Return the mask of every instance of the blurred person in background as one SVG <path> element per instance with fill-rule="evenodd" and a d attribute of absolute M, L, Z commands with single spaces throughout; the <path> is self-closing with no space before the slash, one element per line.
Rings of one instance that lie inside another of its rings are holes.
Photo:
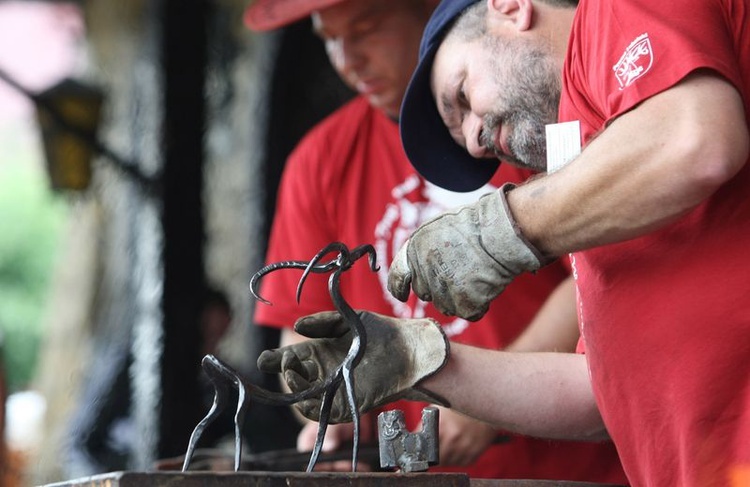
<path fill-rule="evenodd" d="M 86 397 L 94 397 L 82 405 L 71 426 L 71 440 L 68 463 L 68 477 L 74 478 L 106 472 L 126 470 L 130 467 L 131 453 L 137 446 L 131 415 L 131 381 L 130 374 L 131 356 L 128 349 L 120 365 L 109 374 L 101 377 Z M 207 288 L 204 295 L 204 306 L 200 321 L 201 357 L 207 354 L 217 354 L 222 339 L 229 329 L 232 319 L 231 305 L 223 292 L 213 288 Z M 226 411 L 202 436 L 199 445 L 203 447 L 217 446 L 227 435 L 234 435 L 233 411 Z M 200 396 L 195 399 L 201 403 L 201 410 L 209 411 L 213 400 L 214 388 L 202 371 L 199 377 Z"/>

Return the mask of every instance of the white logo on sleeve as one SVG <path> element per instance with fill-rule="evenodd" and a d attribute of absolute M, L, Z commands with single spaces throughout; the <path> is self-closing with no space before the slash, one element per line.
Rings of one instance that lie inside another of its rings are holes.
<path fill-rule="evenodd" d="M 647 33 L 643 33 L 631 42 L 619 60 L 612 68 L 619 83 L 621 90 L 629 86 L 639 78 L 646 74 L 653 64 L 653 53 L 651 44 Z"/>

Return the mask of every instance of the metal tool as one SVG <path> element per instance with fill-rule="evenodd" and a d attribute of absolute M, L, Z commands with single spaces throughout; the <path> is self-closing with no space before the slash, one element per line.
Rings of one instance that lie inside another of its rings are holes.
<path fill-rule="evenodd" d="M 317 438 L 306 471 L 311 473 L 319 457 L 328 424 L 334 397 L 342 382 L 345 386 L 347 401 L 353 420 L 354 428 L 352 455 L 352 471 L 356 471 L 358 456 L 360 420 L 353 388 L 353 371 L 363 355 L 366 345 L 366 332 L 357 313 L 346 302 L 340 292 L 340 276 L 362 257 L 367 254 L 371 271 L 377 271 L 376 253 L 372 245 L 361 245 L 350 251 L 343 243 L 333 242 L 322 249 L 309 262 L 299 261 L 284 261 L 263 267 L 251 278 L 250 289 L 255 298 L 267 304 L 272 304 L 259 295 L 256 288 L 259 281 L 266 274 L 281 269 L 304 269 L 297 288 L 296 297 L 299 303 L 303 284 L 310 273 L 323 273 L 332 272 L 328 281 L 329 291 L 334 305 L 352 331 L 352 342 L 344 360 L 325 380 L 309 389 L 295 393 L 280 393 L 269 391 L 244 381 L 238 373 L 212 355 L 204 356 L 202 366 L 215 388 L 214 402 L 207 415 L 198 424 L 191 435 L 182 470 L 187 471 L 198 440 L 204 430 L 221 412 L 228 402 L 230 386 L 236 388 L 239 394 L 235 418 L 235 471 L 239 470 L 241 462 L 241 427 L 248 404 L 248 397 L 265 404 L 289 406 L 303 400 L 322 395 Z M 334 259 L 320 264 L 322 258 L 333 252 L 339 252 Z"/>
<path fill-rule="evenodd" d="M 399 410 L 384 411 L 378 415 L 378 430 L 380 462 L 382 468 L 398 468 L 405 473 L 428 471 L 428 466 L 437 464 L 439 460 L 439 437 L 438 433 L 439 411 L 437 407 L 425 407 L 422 412 L 422 431 L 411 433 L 406 427 L 403 411 Z"/>

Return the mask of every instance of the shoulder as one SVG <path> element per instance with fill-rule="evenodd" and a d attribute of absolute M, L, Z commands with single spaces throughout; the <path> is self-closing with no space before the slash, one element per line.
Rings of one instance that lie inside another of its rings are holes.
<path fill-rule="evenodd" d="M 364 97 L 356 97 L 325 118 L 310 130 L 301 140 L 291 154 L 287 164 L 293 166 L 304 165 L 312 169 L 322 165 L 328 170 L 336 171 L 340 166 L 348 164 L 349 160 L 375 140 L 383 133 L 388 131 L 384 122 L 385 116 L 370 105 Z M 392 130 L 397 134 L 397 129 Z"/>
<path fill-rule="evenodd" d="M 372 117 L 372 108 L 363 97 L 356 97 L 339 108 L 322 120 L 306 133 L 290 154 L 285 164 L 281 184 L 282 188 L 291 194 L 297 194 L 302 186 L 309 192 L 316 188 L 323 192 L 335 186 L 350 161 L 352 153 L 363 138 L 362 133 L 366 131 L 367 120 Z"/>
<path fill-rule="evenodd" d="M 363 98 L 358 96 L 348 102 L 323 119 L 318 123 L 303 137 L 295 150 L 322 143 L 326 143 L 333 140 L 340 141 L 352 138 L 355 133 L 362 128 L 362 123 L 373 116 L 375 109 Z"/>
<path fill-rule="evenodd" d="M 630 0 L 622 2 L 613 2 L 605 0 L 581 0 L 572 28 L 563 81 L 566 99 L 561 104 L 573 108 L 571 115 L 562 119 L 588 118 L 591 125 L 602 125 L 631 109 L 648 98 L 674 86 L 697 69 L 708 69 L 719 73 L 741 89 L 742 80 L 736 54 L 748 45 L 747 38 L 733 35 L 741 31 L 730 13 L 731 5 L 745 5 L 743 1 L 674 0 L 670 2 L 655 2 L 647 0 Z M 675 17 L 675 11 L 691 13 Z"/>

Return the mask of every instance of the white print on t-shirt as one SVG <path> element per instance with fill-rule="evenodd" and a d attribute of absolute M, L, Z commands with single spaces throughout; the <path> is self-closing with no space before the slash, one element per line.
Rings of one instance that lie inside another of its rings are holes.
<path fill-rule="evenodd" d="M 388 265 L 381 265 L 377 275 L 385 298 L 392 307 L 394 316 L 405 318 L 421 318 L 425 316 L 425 309 L 428 303 L 415 299 L 410 299 L 407 303 L 403 303 L 394 298 L 387 290 L 388 269 L 395 254 L 403 245 L 409 237 L 421 224 L 445 211 L 458 206 L 475 202 L 481 195 L 498 189 L 489 184 L 473 192 L 465 193 L 450 192 L 424 181 L 416 175 L 412 175 L 394 188 L 391 193 L 393 201 L 386 206 L 383 216 L 375 228 L 374 244 L 377 254 Z M 441 324 L 448 337 L 459 335 L 468 328 L 469 322 L 460 318 L 455 318 Z"/>
<path fill-rule="evenodd" d="M 653 63 L 653 53 L 651 43 L 647 33 L 643 33 L 630 43 L 619 60 L 612 68 L 618 81 L 621 90 L 629 86 L 639 78 L 645 75 L 649 70 Z"/>

